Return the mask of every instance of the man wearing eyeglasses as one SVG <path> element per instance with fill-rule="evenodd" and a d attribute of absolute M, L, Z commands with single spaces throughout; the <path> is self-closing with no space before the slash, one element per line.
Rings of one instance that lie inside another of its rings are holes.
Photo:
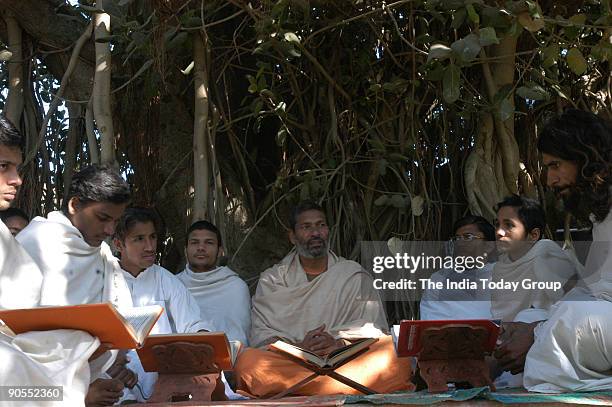
<path fill-rule="evenodd" d="M 446 281 L 461 281 L 466 279 L 478 283 L 483 279 L 490 280 L 494 263 L 492 261 L 495 257 L 495 229 L 484 217 L 471 215 L 460 219 L 453 225 L 454 236 L 450 239 L 453 247 L 452 253 L 453 257 L 480 257 L 486 259 L 484 266 L 465 270 L 443 269 L 432 274 L 430 281 L 443 282 L 446 288 Z M 490 291 L 479 289 L 473 290 L 426 290 L 420 302 L 420 319 L 425 320 L 478 319 L 492 319 Z"/>
<path fill-rule="evenodd" d="M 366 354 L 349 362 L 338 369 L 339 373 L 380 393 L 412 389 L 409 361 L 397 359 L 391 338 L 387 334 L 388 326 L 382 304 L 372 285 L 371 277 L 360 265 L 336 255 L 329 248 L 330 231 L 323 208 L 315 203 L 306 201 L 294 208 L 289 219 L 289 238 L 295 247 L 281 262 L 262 273 L 252 303 L 252 324 L 249 341 L 252 346 L 240 354 L 235 366 L 238 390 L 255 397 L 267 397 L 281 392 L 313 373 L 276 353 L 266 350 L 267 345 L 279 340 L 291 343 L 322 356 L 350 343 L 352 338 L 376 337 L 380 339 Z M 355 394 L 356 390 L 326 376 L 322 376 L 297 390 L 300 395 L 325 394 Z"/>

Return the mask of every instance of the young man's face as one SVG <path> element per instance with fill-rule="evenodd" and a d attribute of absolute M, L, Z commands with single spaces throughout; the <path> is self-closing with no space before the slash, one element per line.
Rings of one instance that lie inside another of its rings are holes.
<path fill-rule="evenodd" d="M 68 216 L 72 223 L 81 233 L 84 239 L 91 247 L 99 247 L 105 239 L 113 235 L 117 224 L 127 206 L 127 203 L 122 204 L 118 204 L 107 202 L 92 202 L 85 204 L 81 203 L 77 198 L 71 198 L 68 204 Z"/>
<path fill-rule="evenodd" d="M 571 194 L 572 188 L 576 183 L 578 171 L 577 163 L 562 159 L 543 152 L 542 157 L 544 166 L 547 170 L 547 185 L 554 190 L 557 195 L 563 196 L 567 196 Z"/>
<path fill-rule="evenodd" d="M 216 234 L 213 231 L 202 229 L 191 231 L 188 237 L 186 249 L 186 256 L 191 270 L 195 272 L 202 272 L 209 271 L 215 268 L 218 256 L 221 250 Z"/>
<path fill-rule="evenodd" d="M 309 210 L 301 213 L 296 220 L 295 230 L 289 230 L 289 236 L 290 240 L 296 247 L 298 252 L 302 257 L 309 258 L 319 258 L 327 256 L 329 231 L 324 214 L 317 210 Z"/>
<path fill-rule="evenodd" d="M 12 235 L 15 236 L 22 230 L 26 227 L 28 223 L 25 219 L 20 216 L 13 216 L 11 217 L 6 219 L 4 222 L 7 227 Z"/>
<path fill-rule="evenodd" d="M 536 241 L 539 237 L 539 230 L 535 229 L 528 233 L 525 226 L 519 218 L 517 208 L 510 206 L 504 206 L 497 211 L 496 230 L 497 247 L 500 252 L 505 253 L 512 253 L 524 251 L 527 246 L 527 242 Z"/>
<path fill-rule="evenodd" d="M 153 222 L 137 222 L 127 232 L 123 240 L 115 239 L 114 243 L 121 254 L 121 258 L 120 263 L 123 269 L 129 272 L 139 272 L 153 265 L 156 259 L 157 239 L 157 234 Z"/>
<path fill-rule="evenodd" d="M 22 153 L 20 148 L 0 145 L 0 210 L 5 210 L 9 208 L 10 204 L 16 197 L 18 187 L 23 183 L 18 173 L 18 169 L 22 162 Z"/>

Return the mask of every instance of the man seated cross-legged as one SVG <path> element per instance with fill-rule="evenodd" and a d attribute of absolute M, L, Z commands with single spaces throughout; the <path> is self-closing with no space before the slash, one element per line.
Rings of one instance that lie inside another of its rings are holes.
<path fill-rule="evenodd" d="M 372 285 L 371 277 L 359 264 L 337 256 L 328 249 L 329 230 L 323 208 L 312 202 L 303 202 L 293 210 L 290 219 L 289 237 L 295 248 L 279 263 L 261 274 L 252 307 L 251 347 L 240 353 L 235 366 L 238 391 L 256 397 L 271 397 L 288 389 L 314 373 L 281 355 L 266 349 L 267 345 L 281 339 L 321 355 L 327 354 L 358 338 L 375 337 L 380 338 L 367 352 L 338 368 L 336 372 L 379 393 L 413 389 L 409 359 L 398 359 L 390 336 L 386 335 L 388 327 L 382 304 Z M 326 394 L 359 394 L 359 391 L 328 376 L 320 376 L 291 393 L 303 395 Z"/>

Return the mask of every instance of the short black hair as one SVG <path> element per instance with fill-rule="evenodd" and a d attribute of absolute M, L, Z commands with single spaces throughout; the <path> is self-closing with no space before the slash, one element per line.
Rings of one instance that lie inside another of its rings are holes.
<path fill-rule="evenodd" d="M 489 241 L 496 241 L 496 234 L 494 226 L 488 221 L 484 217 L 475 215 L 468 215 L 456 221 L 453 226 L 453 232 L 456 233 L 458 229 L 464 226 L 474 224 L 483 233 L 486 240 Z"/>
<path fill-rule="evenodd" d="M 196 230 L 207 230 L 215 233 L 218 241 L 218 246 L 221 247 L 223 246 L 222 241 L 221 234 L 219 230 L 215 225 L 208 221 L 204 220 L 200 220 L 191 224 L 187 231 L 186 235 L 185 246 L 188 246 L 189 237 L 192 232 Z"/>
<path fill-rule="evenodd" d="M 0 220 L 4 222 L 8 219 L 11 218 L 15 217 L 19 217 L 23 219 L 27 222 L 31 221 L 30 220 L 28 215 L 22 210 L 18 208 L 13 207 L 9 207 L 9 208 L 3 211 L 0 211 Z"/>
<path fill-rule="evenodd" d="M 149 208 L 131 207 L 132 208 L 127 208 L 121 217 L 118 223 L 113 237 L 122 241 L 123 241 L 133 226 L 138 223 L 152 223 L 157 232 L 159 224 L 158 218 L 155 212 Z"/>
<path fill-rule="evenodd" d="M 17 129 L 4 115 L 0 114 L 0 145 L 8 147 L 23 149 L 24 142 L 23 138 L 20 133 Z"/>
<path fill-rule="evenodd" d="M 105 202 L 117 204 L 122 204 L 130 202 L 130 188 L 128 184 L 115 169 L 106 165 L 98 165 L 94 164 L 86 167 L 73 175 L 66 199 L 63 203 L 62 209 L 66 214 L 69 200 L 76 197 L 82 204 L 86 204 L 94 202 Z"/>
<path fill-rule="evenodd" d="M 609 213 L 612 198 L 609 187 L 612 182 L 612 123 L 590 112 L 574 109 L 568 109 L 563 114 L 554 117 L 546 123 L 541 132 L 537 143 L 539 151 L 567 161 L 576 163 L 578 171 L 576 183 L 577 191 L 575 199 L 581 200 L 580 204 L 587 207 L 587 215 L 592 212 L 600 223 Z"/>
<path fill-rule="evenodd" d="M 311 210 L 317 210 L 325 215 L 325 212 L 322 206 L 311 200 L 300 201 L 295 207 L 293 207 L 289 215 L 289 226 L 291 230 L 295 230 L 296 225 L 298 216 L 304 212 Z"/>
<path fill-rule="evenodd" d="M 505 198 L 499 203 L 495 207 L 496 212 L 502 208 L 508 206 L 516 208 L 518 216 L 528 233 L 537 228 L 539 229 L 540 233 L 539 239 L 542 239 L 545 229 L 546 223 L 544 210 L 538 201 L 527 197 L 516 195 L 512 195 Z"/>

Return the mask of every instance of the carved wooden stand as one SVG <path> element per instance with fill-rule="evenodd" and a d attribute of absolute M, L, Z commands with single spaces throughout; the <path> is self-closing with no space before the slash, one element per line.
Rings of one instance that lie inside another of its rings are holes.
<path fill-rule="evenodd" d="M 172 344 L 158 345 L 152 348 L 157 360 L 159 371 L 159 377 L 152 395 L 148 402 L 153 403 L 188 401 L 199 401 L 226 400 L 223 383 L 220 379 L 220 369 L 213 363 L 214 357 L 214 349 L 206 344 L 198 344 L 182 342 L 177 342 Z"/>
<path fill-rule="evenodd" d="M 423 347 L 417 358 L 421 376 L 427 384 L 430 392 L 443 392 L 448 390 L 448 383 L 459 383 L 466 382 L 474 387 L 489 386 L 492 390 L 496 390 L 490 379 L 489 370 L 485 360 L 485 352 L 482 345 L 488 336 L 486 328 L 457 324 L 451 324 L 441 327 L 433 327 L 424 330 L 422 339 Z"/>

